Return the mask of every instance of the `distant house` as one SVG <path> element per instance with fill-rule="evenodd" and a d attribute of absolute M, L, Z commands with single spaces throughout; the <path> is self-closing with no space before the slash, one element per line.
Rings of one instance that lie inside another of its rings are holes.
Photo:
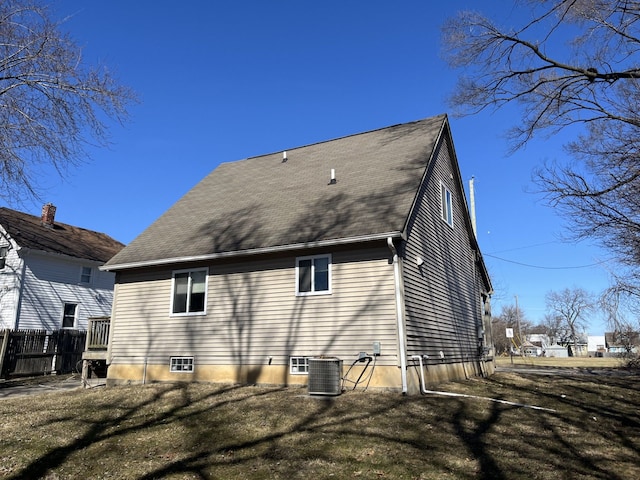
<path fill-rule="evenodd" d="M 124 245 L 105 234 L 84 229 L 55 221 L 56 206 L 47 203 L 38 217 L 0 206 L 0 328 L 13 329 L 39 329 L 51 331 L 63 328 L 86 329 L 88 317 L 110 315 L 115 274 L 103 271 L 98 268 L 122 249 Z"/>
<path fill-rule="evenodd" d="M 491 284 L 473 230 L 447 118 L 445 115 L 220 165 L 102 268 L 117 274 L 108 353 L 108 383 L 188 380 L 274 384 L 307 384 L 311 366 L 324 359 L 336 364 L 340 377 L 355 367 L 343 380 L 349 388 L 363 372 L 366 385 L 415 392 L 424 384 L 473 375 L 484 375 L 493 372 L 490 309 Z"/>
<path fill-rule="evenodd" d="M 525 337 L 531 344 L 535 346 L 535 351 L 534 356 L 540 356 L 545 355 L 547 347 L 551 345 L 551 341 L 550 337 L 546 334 L 530 334 Z"/>
<path fill-rule="evenodd" d="M 611 354 L 617 355 L 632 353 L 638 353 L 640 345 L 640 333 L 628 331 L 626 332 L 615 331 L 613 332 L 605 332 L 605 342 L 608 353 Z"/>
<path fill-rule="evenodd" d="M 538 356 L 542 354 L 541 348 L 529 341 L 525 340 L 520 347 L 522 355 L 532 357 Z"/>
<path fill-rule="evenodd" d="M 562 346 L 557 344 L 553 344 L 548 346 L 545 350 L 545 356 L 553 358 L 565 358 L 569 356 L 568 350 L 568 346 Z"/>
<path fill-rule="evenodd" d="M 607 351 L 606 346 L 606 341 L 604 335 L 588 335 L 588 346 L 587 348 L 589 357 L 603 357 Z"/>

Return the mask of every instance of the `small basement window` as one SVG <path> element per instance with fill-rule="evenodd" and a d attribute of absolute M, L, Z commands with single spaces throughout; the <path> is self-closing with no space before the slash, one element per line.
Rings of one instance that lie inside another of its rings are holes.
<path fill-rule="evenodd" d="M 170 372 L 185 373 L 193 373 L 194 365 L 194 357 L 170 357 Z"/>
<path fill-rule="evenodd" d="M 290 357 L 290 374 L 297 375 L 304 375 L 308 374 L 309 370 L 309 357 Z"/>

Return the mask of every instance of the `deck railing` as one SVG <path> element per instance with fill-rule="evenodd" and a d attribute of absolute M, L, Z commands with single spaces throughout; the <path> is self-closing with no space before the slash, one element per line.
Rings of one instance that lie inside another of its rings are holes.
<path fill-rule="evenodd" d="M 106 350 L 108 346 L 110 323 L 110 318 L 90 318 L 88 321 L 87 337 L 85 350 Z"/>

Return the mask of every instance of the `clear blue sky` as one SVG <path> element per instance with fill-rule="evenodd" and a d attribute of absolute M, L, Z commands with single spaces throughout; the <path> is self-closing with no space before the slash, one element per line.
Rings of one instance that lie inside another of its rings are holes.
<path fill-rule="evenodd" d="M 59 0 L 52 3 L 57 18 L 72 15 L 65 27 L 83 47 L 86 62 L 104 61 L 140 95 L 141 103 L 132 109 L 132 123 L 112 126 L 113 148 L 91 150 L 92 162 L 74 169 L 65 182 L 49 179 L 46 199 L 57 206 L 57 220 L 103 232 L 127 244 L 218 164 L 449 112 L 445 101 L 455 85 L 457 72 L 449 70 L 441 58 L 440 28 L 443 21 L 460 9 L 476 8 L 508 23 L 517 21 L 518 12 L 505 1 L 327 1 L 319 2 L 295 1 L 105 1 Z M 531 190 L 531 169 L 546 159 L 562 158 L 562 138 L 542 139 L 509 157 L 504 130 L 519 118 L 516 109 L 460 119 L 450 117 L 454 141 L 464 180 L 475 177 L 476 206 L 479 242 L 495 286 L 494 315 L 505 305 L 517 302 L 528 319 L 536 323 L 544 317 L 546 292 L 576 285 L 598 294 L 608 283 L 607 264 L 585 267 L 605 260 L 608 255 L 587 244 L 567 244 L 560 241 L 564 223 Z M 604 324 L 595 315 L 589 334 L 604 334 Z M 33 203 L 33 214 L 39 214 L 40 203 Z"/>

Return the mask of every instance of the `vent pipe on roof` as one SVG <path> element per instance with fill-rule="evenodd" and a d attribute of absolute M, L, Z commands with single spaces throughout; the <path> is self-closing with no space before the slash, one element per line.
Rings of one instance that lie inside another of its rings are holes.
<path fill-rule="evenodd" d="M 332 185 L 337 183 L 336 177 L 335 174 L 335 169 L 331 169 L 330 174 L 330 180 L 329 185 Z"/>
<path fill-rule="evenodd" d="M 56 208 L 52 203 L 47 203 L 42 207 L 41 218 L 42 225 L 48 228 L 53 228 L 55 218 Z"/>
<path fill-rule="evenodd" d="M 287 152 L 285 151 L 283 151 L 283 154 L 282 163 L 286 163 L 288 159 L 287 158 Z"/>

